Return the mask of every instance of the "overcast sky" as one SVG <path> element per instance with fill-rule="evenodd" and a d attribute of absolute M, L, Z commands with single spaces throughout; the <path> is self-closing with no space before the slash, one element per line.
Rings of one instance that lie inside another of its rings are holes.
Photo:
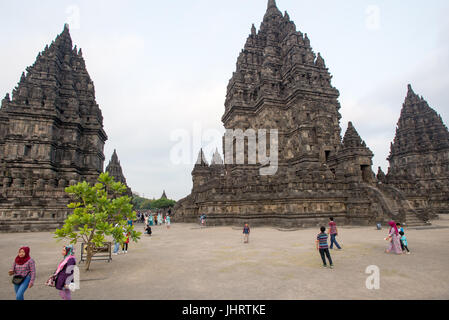
<path fill-rule="evenodd" d="M 0 90 L 1 98 L 15 87 L 26 67 L 34 63 L 37 54 L 63 30 L 64 23 L 68 22 L 74 45 L 82 48 L 88 71 L 95 84 L 96 99 L 103 113 L 105 130 L 109 138 L 105 147 L 105 168 L 116 148 L 127 181 L 132 190 L 151 198 L 159 198 L 165 188 L 168 197 L 177 200 L 189 194 L 192 188 L 191 173 L 200 145 L 207 147 L 206 155 L 209 161 L 214 148 L 221 147 L 217 134 L 224 133 L 222 122 L 227 83 L 235 70 L 236 59 L 244 45 L 252 24 L 258 29 L 266 10 L 267 0 L 236 0 L 98 1 L 78 1 L 44 0 L 10 1 L 0 0 L 0 40 Z M 449 119 L 449 2 L 445 0 L 371 1 L 354 0 L 334 1 L 277 0 L 278 9 L 287 11 L 299 30 L 308 35 L 315 53 L 321 52 L 333 77 L 332 84 L 341 92 L 342 136 L 350 120 L 374 154 L 374 172 L 380 165 L 386 173 L 388 167 L 387 158 L 409 82 L 417 94 L 422 95 L 442 117 L 447 126 Z M 179 143 L 175 138 L 182 132 L 190 133 L 190 163 L 176 164 L 170 154 Z M 194 141 L 198 133 L 203 135 L 203 143 Z"/>

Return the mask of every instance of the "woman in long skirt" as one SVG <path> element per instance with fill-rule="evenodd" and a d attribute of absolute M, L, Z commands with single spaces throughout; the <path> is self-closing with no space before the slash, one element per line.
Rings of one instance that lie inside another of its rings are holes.
<path fill-rule="evenodd" d="M 391 228 L 390 227 L 389 236 L 384 240 L 390 241 L 388 246 L 386 250 L 386 254 L 387 253 L 393 252 L 397 254 L 402 254 L 402 250 L 401 248 L 399 232 L 397 228 L 396 224 L 394 221 L 390 221 L 389 224 Z"/>

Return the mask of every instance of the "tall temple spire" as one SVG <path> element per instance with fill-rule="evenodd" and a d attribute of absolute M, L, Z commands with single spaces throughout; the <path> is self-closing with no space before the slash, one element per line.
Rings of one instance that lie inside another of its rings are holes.
<path fill-rule="evenodd" d="M 449 168 L 447 164 L 447 154 L 449 154 L 449 132 L 440 115 L 428 105 L 426 100 L 415 93 L 409 84 L 406 96 L 397 125 L 395 137 L 390 149 L 390 154 L 387 159 L 390 164 L 386 180 L 409 194 L 415 196 L 419 194 L 430 198 L 429 204 L 436 212 L 448 207 L 449 181 Z"/>
<path fill-rule="evenodd" d="M 394 157 L 408 153 L 421 152 L 427 152 L 449 148 L 449 133 L 441 118 L 434 109 L 431 108 L 425 100 L 414 92 L 411 85 L 409 83 L 405 101 L 402 108 L 400 117 L 397 126 L 396 135 L 392 145 L 390 155 L 388 159 L 390 160 Z"/>
<path fill-rule="evenodd" d="M 36 60 L 28 67 L 17 85 L 13 90 L 11 99 L 7 98 L 3 99 L 0 111 L 0 163 L 3 167 L 0 171 L 0 181 L 8 180 L 19 189 L 6 192 L 15 197 L 10 197 L 0 190 L 0 212 L 12 212 L 31 210 L 45 211 L 45 218 L 55 211 L 54 218 L 58 224 L 66 211 L 69 199 L 64 192 L 65 187 L 84 181 L 95 183 L 104 169 L 104 143 L 108 139 L 103 127 L 103 120 L 99 106 L 95 100 L 94 88 L 83 59 L 74 52 L 68 25 L 65 25 L 63 30 L 55 39 L 52 44 L 36 55 Z M 15 130 L 14 136 L 6 133 L 20 126 L 20 131 Z M 55 225 L 51 221 L 46 227 Z M 43 193 L 44 188 L 49 192 Z"/>
<path fill-rule="evenodd" d="M 124 176 L 120 162 L 118 158 L 116 150 L 114 149 L 113 155 L 111 156 L 111 160 L 106 168 L 105 172 L 107 172 L 112 176 L 113 176 L 115 181 L 117 182 L 121 182 L 122 183 L 128 187 L 127 193 L 128 195 L 132 195 L 131 189 L 127 186 L 126 179 Z"/>

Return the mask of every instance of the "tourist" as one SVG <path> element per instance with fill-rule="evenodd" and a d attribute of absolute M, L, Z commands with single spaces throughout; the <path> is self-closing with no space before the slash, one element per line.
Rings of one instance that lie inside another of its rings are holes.
<path fill-rule="evenodd" d="M 118 241 L 114 239 L 114 248 L 113 253 L 114 255 L 118 255 L 119 253 L 120 246 L 120 242 L 118 242 Z M 114 227 L 116 228 L 120 225 L 118 224 L 117 223 Z"/>
<path fill-rule="evenodd" d="M 162 218 L 162 214 L 160 213 L 158 213 L 158 219 L 157 217 L 158 223 L 158 225 L 162 225 L 163 223 Z"/>
<path fill-rule="evenodd" d="M 33 287 L 36 273 L 35 264 L 34 260 L 30 256 L 30 247 L 21 247 L 18 252 L 18 254 L 14 261 L 13 266 L 11 270 L 9 270 L 9 275 L 13 277 L 13 282 L 16 295 L 16 300 L 24 300 L 24 294 L 26 290 Z"/>
<path fill-rule="evenodd" d="M 329 225 L 329 232 L 331 239 L 330 249 L 333 249 L 334 242 L 335 244 L 340 251 L 342 249 L 336 240 L 336 236 L 338 235 L 338 232 L 336 224 L 333 217 L 330 217 L 329 220 L 330 220 Z"/>
<path fill-rule="evenodd" d="M 165 220 L 165 224 L 166 222 L 167 229 L 170 229 L 170 217 L 167 213 Z"/>
<path fill-rule="evenodd" d="M 76 266 L 76 259 L 74 255 L 74 248 L 72 244 L 68 246 L 64 246 L 62 251 L 63 259 L 58 266 L 55 272 L 53 277 L 55 289 L 59 290 L 60 297 L 64 300 L 71 300 L 71 292 L 70 288 L 73 288 L 73 284 L 71 287 L 70 285 L 73 281 L 73 276 L 74 272 L 73 267 L 69 268 L 71 266 Z"/>
<path fill-rule="evenodd" d="M 126 235 L 126 239 L 122 246 L 122 253 L 126 254 L 128 250 L 129 241 L 129 237 L 130 233 L 127 233 Z"/>
<path fill-rule="evenodd" d="M 201 224 L 202 228 L 205 224 L 206 220 L 206 214 L 202 214 L 200 217 Z"/>
<path fill-rule="evenodd" d="M 391 228 L 390 229 L 389 234 L 385 240 L 390 242 L 386 250 L 386 253 L 390 253 L 392 251 L 397 254 L 402 254 L 402 252 L 400 242 L 399 232 L 397 228 L 396 224 L 394 221 L 390 221 L 389 224 Z"/>
<path fill-rule="evenodd" d="M 326 255 L 329 261 L 330 266 L 331 270 L 333 268 L 333 264 L 328 247 L 328 236 L 325 232 L 326 229 L 323 225 L 320 229 L 321 233 L 317 234 L 316 247 L 320 254 L 323 262 L 323 267 L 327 267 L 325 256 Z"/>
<path fill-rule="evenodd" d="M 408 254 L 410 254 L 408 247 L 407 239 L 403 231 L 400 231 L 399 234 L 401 236 L 400 240 L 402 252 Z"/>
<path fill-rule="evenodd" d="M 249 239 L 250 229 L 248 225 L 249 224 L 245 224 L 243 230 L 244 239 L 244 243 L 249 243 Z"/>

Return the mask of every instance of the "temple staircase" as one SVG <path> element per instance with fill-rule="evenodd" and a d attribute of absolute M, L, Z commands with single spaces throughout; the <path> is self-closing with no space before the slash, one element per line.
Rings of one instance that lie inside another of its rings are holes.
<path fill-rule="evenodd" d="M 363 183 L 362 186 L 367 192 L 379 202 L 384 212 L 388 217 L 409 227 L 412 226 L 423 226 L 430 225 L 430 223 L 412 207 L 400 190 L 391 186 L 380 184 L 376 186 L 367 183 Z"/>

